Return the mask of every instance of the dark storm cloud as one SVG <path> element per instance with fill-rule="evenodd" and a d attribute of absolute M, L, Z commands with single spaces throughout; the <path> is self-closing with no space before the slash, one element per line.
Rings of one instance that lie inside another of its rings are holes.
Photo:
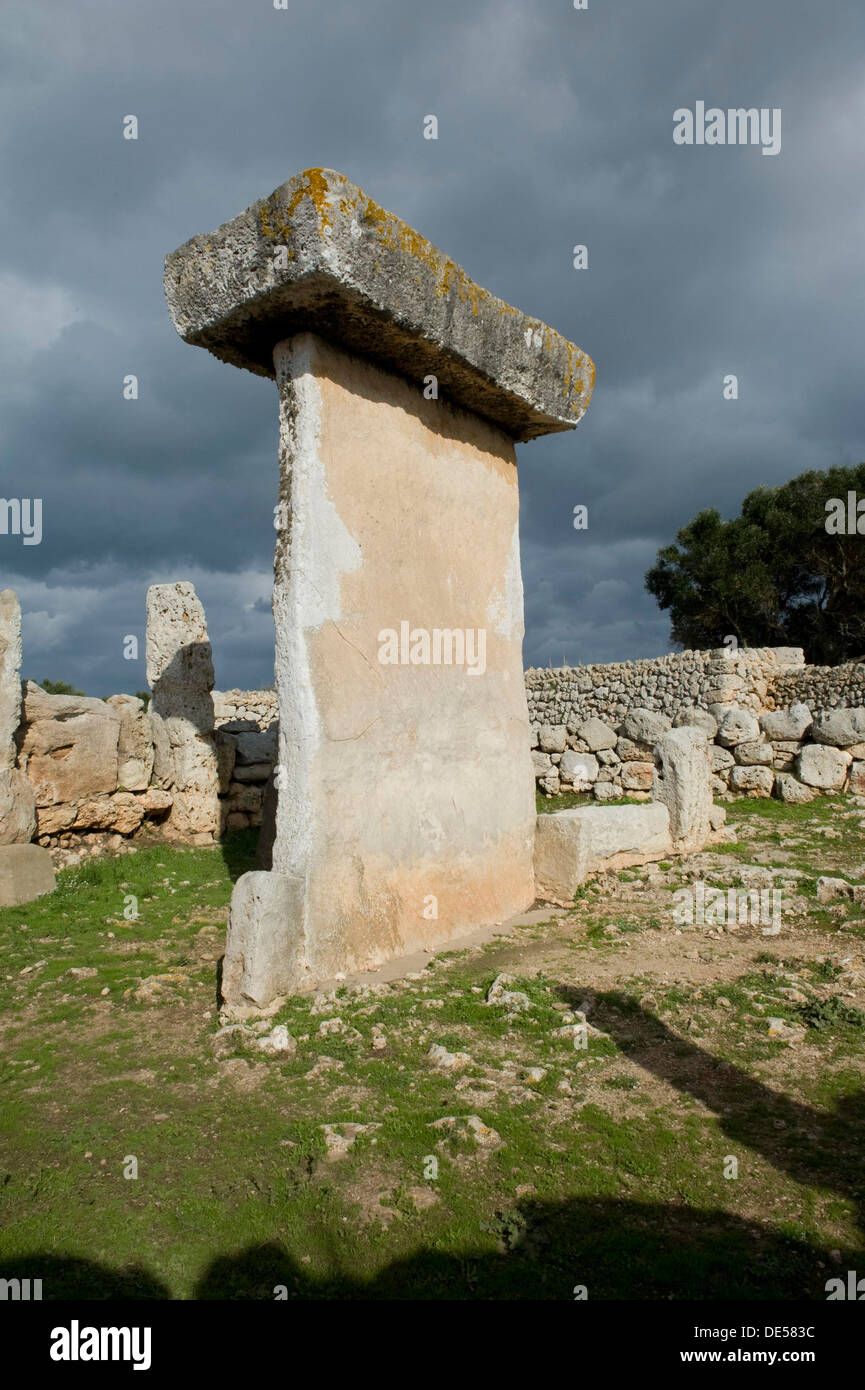
<path fill-rule="evenodd" d="M 593 0 L 585 13 L 557 3 L 334 3 L 276 11 L 266 4 L 157 0 L 145 6 L 86 0 L 68 8 L 31 0 L 5 7 L 0 164 L 5 194 L 0 214 L 0 408 L 3 424 L 0 494 L 44 498 L 44 541 L 38 547 L 0 536 L 0 583 L 18 588 L 25 610 L 25 674 L 69 679 L 95 694 L 144 686 L 143 664 L 122 661 L 122 636 L 142 632 L 146 584 L 189 577 L 206 605 L 220 685 L 258 685 L 272 678 L 272 623 L 268 609 L 276 475 L 276 388 L 179 342 L 168 318 L 161 291 L 162 257 L 189 236 L 212 229 L 306 166 L 331 164 L 430 237 L 490 290 L 550 323 L 592 354 L 599 370 L 595 399 L 579 431 L 520 447 L 522 539 L 527 618 L 526 664 L 650 656 L 668 648 L 668 623 L 642 588 L 656 551 L 702 506 L 733 514 L 750 487 L 865 456 L 860 385 L 865 103 L 861 83 L 865 18 L 860 1 L 760 0 Z M 783 108 L 782 153 L 765 158 L 758 148 L 678 148 L 672 142 L 673 110 L 695 104 Z M 739 376 L 740 400 L 722 401 L 722 377 Z M 425 113 L 439 116 L 439 141 L 420 138 Z M 140 118 L 139 141 L 120 138 L 125 114 Z M 589 246 L 589 271 L 572 270 L 574 244 Z M 139 376 L 139 400 L 121 399 L 125 374 Z M 573 530 L 573 507 L 589 506 L 589 531 Z"/>

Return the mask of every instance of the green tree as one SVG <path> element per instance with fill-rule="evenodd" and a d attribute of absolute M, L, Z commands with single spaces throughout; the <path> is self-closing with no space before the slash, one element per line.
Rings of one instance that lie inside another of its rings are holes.
<path fill-rule="evenodd" d="M 84 692 L 63 681 L 56 681 L 44 680 L 40 683 L 43 690 L 47 693 L 57 695 L 84 696 Z"/>
<path fill-rule="evenodd" d="M 703 511 L 677 533 L 676 543 L 663 547 L 645 578 L 645 586 L 671 618 L 671 639 L 689 649 L 721 646 L 728 635 L 734 635 L 741 646 L 783 645 L 802 646 L 809 663 L 832 664 L 862 657 L 865 652 L 865 514 L 860 519 L 861 533 L 835 534 L 826 530 L 830 499 L 842 499 L 845 509 L 850 491 L 865 501 L 865 463 L 852 467 L 807 472 L 776 488 L 758 487 L 744 499 L 740 515 L 726 522 L 715 508 Z"/>

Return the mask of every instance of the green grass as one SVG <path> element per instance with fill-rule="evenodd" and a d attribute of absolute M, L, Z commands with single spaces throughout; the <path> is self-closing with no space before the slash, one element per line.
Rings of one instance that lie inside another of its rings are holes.
<path fill-rule="evenodd" d="M 808 916 L 814 954 L 755 944 L 749 965 L 734 978 L 698 983 L 625 966 L 630 953 L 669 941 L 670 920 L 657 906 L 608 899 L 589 883 L 567 917 L 516 930 L 484 947 L 440 953 L 419 975 L 363 994 L 341 987 L 326 1007 L 308 995 L 291 999 L 266 1024 L 285 1023 L 298 1045 L 293 1057 L 267 1058 L 244 1036 L 215 1051 L 217 966 L 232 883 L 254 860 L 254 837 L 244 834 L 217 851 L 155 847 L 62 873 L 54 896 L 0 914 L 3 1045 L 0 1067 L 0 1277 L 43 1277 L 43 1296 L 270 1299 L 281 1285 L 291 1299 L 571 1299 L 574 1285 L 586 1283 L 591 1298 L 821 1298 L 829 1249 L 861 1253 L 862 1021 L 844 991 L 845 970 L 828 915 Z M 796 807 L 812 864 L 806 899 L 823 864 L 861 853 L 859 835 L 824 843 L 812 835 L 829 813 Z M 328 1162 L 321 1124 L 375 1124 L 339 1162 Z M 433 1126 L 443 1117 L 476 1115 L 500 1137 L 493 1148 Z M 504 969 L 531 1009 L 514 1015 L 485 1002 L 490 983 Z M 586 1049 L 555 1033 L 586 996 L 595 1028 Z M 807 1054 L 767 1037 L 769 1015 L 807 1026 Z M 775 807 L 756 801 L 731 806 L 731 819 L 772 828 Z M 454 1072 L 436 1070 L 427 1056 L 432 1041 L 470 1057 Z M 626 972 L 615 986 L 585 982 L 609 961 Z M 318 1034 L 329 1017 L 344 1019 L 348 1033 Z M 153 976 L 166 976 L 161 994 L 141 990 Z M 740 1161 L 735 1182 L 723 1175 L 730 1154 Z M 806 1003 L 783 995 L 794 977 Z M 130 894 L 137 898 L 138 918 L 123 917 Z M 637 876 L 626 870 L 618 877 L 625 894 Z M 759 845 L 753 838 L 739 845 L 746 859 Z"/>
<path fill-rule="evenodd" d="M 563 792 L 553 796 L 548 796 L 540 791 L 536 791 L 536 809 L 538 814 L 547 814 L 580 807 L 606 805 L 629 805 L 646 804 L 633 796 L 623 795 L 610 802 L 602 803 L 596 800 L 592 794 L 588 793 Z"/>

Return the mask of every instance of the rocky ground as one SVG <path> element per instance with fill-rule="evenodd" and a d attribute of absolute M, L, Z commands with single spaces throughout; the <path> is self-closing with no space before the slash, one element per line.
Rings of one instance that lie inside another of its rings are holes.
<path fill-rule="evenodd" d="M 825 1280 L 862 1262 L 865 970 L 865 812 L 857 803 L 826 798 L 804 807 L 750 799 L 729 804 L 730 839 L 693 858 L 626 871 L 585 886 L 571 911 L 533 914 L 485 943 L 438 955 L 403 978 L 340 982 L 247 1026 L 226 1025 L 217 1014 L 216 980 L 231 880 L 250 863 L 253 841 L 240 836 L 219 851 L 152 848 L 68 870 L 55 897 L 0 914 L 0 974 L 3 978 L 0 1272 L 43 1277 L 45 1296 L 377 1298 L 604 1298 L 825 1298 Z"/>

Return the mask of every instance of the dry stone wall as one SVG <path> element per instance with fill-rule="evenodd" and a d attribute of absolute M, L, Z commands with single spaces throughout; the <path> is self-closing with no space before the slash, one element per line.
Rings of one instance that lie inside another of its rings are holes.
<path fill-rule="evenodd" d="M 756 712 L 772 704 L 772 692 L 780 679 L 787 675 L 798 676 L 814 668 L 806 668 L 801 648 L 756 648 L 732 652 L 725 648 L 704 651 L 688 651 L 654 659 L 556 669 L 529 668 L 525 677 L 530 720 L 534 728 L 546 724 L 565 724 L 574 733 L 578 725 L 595 716 L 618 726 L 632 709 L 646 709 L 667 715 L 671 720 L 683 709 L 696 706 L 708 709 L 714 704 L 735 704 Z"/>
<path fill-rule="evenodd" d="M 231 690 L 213 693 L 216 744 L 219 772 L 219 791 L 223 828 L 229 830 L 261 825 L 264 794 L 277 758 L 278 714 L 276 690 L 254 691 Z"/>
<path fill-rule="evenodd" d="M 652 782 L 653 747 L 666 728 L 697 725 L 708 734 L 714 793 L 778 797 L 789 802 L 805 802 L 821 791 L 865 794 L 865 663 L 851 663 L 834 668 L 806 666 L 801 648 L 761 648 L 730 652 L 726 649 L 675 654 L 660 659 L 552 670 L 529 670 L 526 674 L 535 776 L 540 789 L 550 796 L 569 791 L 591 792 L 601 802 L 627 795 L 647 800 Z"/>
<path fill-rule="evenodd" d="M 212 667 L 203 611 L 190 585 L 157 586 L 149 595 L 151 673 L 158 692 L 148 710 L 136 696 L 117 695 L 104 699 L 49 694 L 32 682 L 21 683 L 21 613 L 15 593 L 0 592 L 0 845 L 33 841 L 69 853 L 114 849 L 151 832 L 207 844 L 229 830 L 261 826 L 277 758 L 279 720 L 276 689 L 211 691 Z M 732 654 L 725 651 L 685 652 L 659 660 L 526 672 L 534 777 L 542 793 L 589 792 L 597 802 L 651 799 L 658 743 L 671 728 L 699 727 L 707 736 L 714 794 L 773 796 L 803 802 L 824 791 L 865 794 L 865 662 L 830 668 L 806 666 L 798 649 L 756 649 Z"/>
<path fill-rule="evenodd" d="M 786 707 L 798 702 L 804 703 L 816 712 L 842 707 L 865 707 L 865 661 L 847 663 L 836 667 L 805 666 L 801 669 L 782 672 L 774 683 L 773 692 L 775 703 L 778 707 Z"/>

